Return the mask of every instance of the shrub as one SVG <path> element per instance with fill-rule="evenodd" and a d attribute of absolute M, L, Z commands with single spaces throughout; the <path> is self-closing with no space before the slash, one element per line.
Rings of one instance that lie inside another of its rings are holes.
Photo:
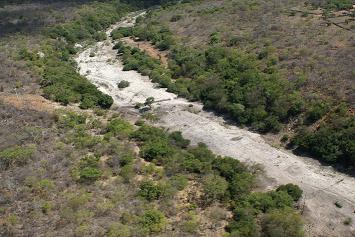
<path fill-rule="evenodd" d="M 163 196 L 164 192 L 164 188 L 163 186 L 159 184 L 155 184 L 151 181 L 145 181 L 147 182 L 143 182 L 140 186 L 140 189 L 138 195 L 144 198 L 149 201 L 157 200 Z"/>
<path fill-rule="evenodd" d="M 117 84 L 118 88 L 122 89 L 128 87 L 129 87 L 130 83 L 127 81 L 123 80 L 121 81 Z"/>
<path fill-rule="evenodd" d="M 126 137 L 130 135 L 134 130 L 132 125 L 128 122 L 120 118 L 117 118 L 112 120 L 107 124 L 106 131 L 110 133 L 111 133 L 116 136 L 122 136 Z"/>
<path fill-rule="evenodd" d="M 210 40 L 209 44 L 213 45 L 221 42 L 221 37 L 219 32 L 215 32 L 210 35 Z"/>
<path fill-rule="evenodd" d="M 103 41 L 106 40 L 107 37 L 105 32 L 96 32 L 93 36 L 94 39 L 99 42 L 99 41 Z"/>
<path fill-rule="evenodd" d="M 265 237 L 300 237 L 304 236 L 303 225 L 302 219 L 301 219 L 300 215 L 290 208 L 274 210 L 264 215 L 262 221 L 262 225 L 263 233 Z"/>
<path fill-rule="evenodd" d="M 128 165 L 123 166 L 120 171 L 120 177 L 121 175 L 125 183 L 129 183 L 135 175 L 134 166 L 132 164 L 128 164 Z"/>
<path fill-rule="evenodd" d="M 342 208 L 343 206 L 339 201 L 335 201 L 337 202 L 334 202 L 334 205 L 338 208 Z"/>
<path fill-rule="evenodd" d="M 228 187 L 228 183 L 225 179 L 218 175 L 210 174 L 211 175 L 206 175 L 202 180 L 202 187 L 205 195 L 205 199 L 207 203 L 214 202 L 219 200 L 223 198 L 226 194 L 227 189 Z"/>
<path fill-rule="evenodd" d="M 167 221 L 163 213 L 162 213 L 158 210 L 154 209 L 150 209 L 150 210 L 145 211 L 141 217 L 139 222 L 143 229 L 149 233 L 155 233 L 160 232 L 165 229 L 165 227 L 167 223 Z"/>
<path fill-rule="evenodd" d="M 274 209 L 286 208 L 287 207 L 292 207 L 294 203 L 292 197 L 287 194 L 286 192 L 282 191 L 272 191 L 265 193 L 257 192 L 251 193 L 247 196 L 245 197 L 244 201 L 240 203 L 240 206 L 244 208 L 252 207 L 255 214 L 264 213 Z"/>
<path fill-rule="evenodd" d="M 200 223 L 196 214 L 191 211 L 187 214 L 187 217 L 185 221 L 183 222 L 181 227 L 184 232 L 187 232 L 193 234 L 198 232 L 198 230 Z"/>
<path fill-rule="evenodd" d="M 306 116 L 307 122 L 311 124 L 312 123 L 318 120 L 324 116 L 328 111 L 329 107 L 329 105 L 325 103 L 317 103 L 311 107 L 307 112 Z"/>
<path fill-rule="evenodd" d="M 172 22 L 176 22 L 180 20 L 181 18 L 182 20 L 182 15 L 175 15 L 171 17 L 170 21 Z"/>
<path fill-rule="evenodd" d="M 113 100 L 111 96 L 103 94 L 100 91 L 99 96 L 98 105 L 103 108 L 105 109 L 109 109 L 112 105 L 113 104 Z"/>
<path fill-rule="evenodd" d="M 294 201 L 298 201 L 302 196 L 303 191 L 296 185 L 290 183 L 288 184 L 279 186 L 276 190 L 277 191 L 284 191 L 288 193 L 293 199 Z"/>
<path fill-rule="evenodd" d="M 41 81 L 41 85 L 43 89 L 44 96 L 49 99 L 59 102 L 65 105 L 70 103 L 74 103 L 81 102 L 81 106 L 86 109 L 96 106 L 106 109 L 110 108 L 113 103 L 112 97 L 104 94 L 100 91 L 92 84 L 85 78 L 78 74 L 76 70 L 71 64 L 57 60 L 53 62 L 47 62 L 45 69 L 43 78 Z"/>
<path fill-rule="evenodd" d="M 35 145 L 28 145 L 24 146 L 16 146 L 7 148 L 1 151 L 0 152 L 0 164 L 5 168 L 7 168 L 13 165 L 17 165 L 21 166 L 27 164 L 28 160 L 32 158 L 37 149 Z"/>
<path fill-rule="evenodd" d="M 344 225 L 351 225 L 352 224 L 352 220 L 349 216 L 348 218 L 346 218 L 343 222 Z"/>
<path fill-rule="evenodd" d="M 286 143 L 289 139 L 289 135 L 288 134 L 284 134 L 280 140 L 282 143 Z"/>
<path fill-rule="evenodd" d="M 102 171 L 95 167 L 86 167 L 80 170 L 80 181 L 83 182 L 91 182 L 95 181 L 101 177 L 102 173 Z"/>
<path fill-rule="evenodd" d="M 79 125 L 82 125 L 86 123 L 86 121 L 87 117 L 83 114 L 79 114 L 71 111 L 66 111 L 61 110 L 57 111 L 55 119 L 56 121 L 57 126 L 60 128 L 73 128 Z"/>
<path fill-rule="evenodd" d="M 89 155 L 80 159 L 79 166 L 79 181 L 85 183 L 90 183 L 97 180 L 101 177 L 102 173 L 102 172 L 99 168 L 99 158 L 91 155 Z"/>
<path fill-rule="evenodd" d="M 259 229 L 259 228 L 255 220 L 254 213 L 255 212 L 251 209 L 247 208 L 239 208 L 235 210 L 234 209 L 233 214 L 234 214 L 233 219 L 226 227 L 226 231 L 230 233 L 230 236 L 236 236 L 251 237 L 260 236 Z"/>
<path fill-rule="evenodd" d="M 93 108 L 97 105 L 97 98 L 95 96 L 89 95 L 85 95 L 81 100 L 80 106 L 78 106 L 82 109 L 86 109 Z"/>
<path fill-rule="evenodd" d="M 109 237 L 128 237 L 132 236 L 131 233 L 129 226 L 121 224 L 117 224 L 115 223 L 111 225 L 110 226 L 107 235 Z"/>
<path fill-rule="evenodd" d="M 176 176 L 172 176 L 169 181 L 170 181 L 171 186 L 175 187 L 177 190 L 182 191 L 188 184 L 188 180 L 186 176 L 182 175 L 174 175 Z"/>
<path fill-rule="evenodd" d="M 186 139 L 184 139 L 180 131 L 176 131 L 171 133 L 170 132 L 169 136 L 171 143 L 176 146 L 182 148 L 187 148 L 189 145 L 190 144 L 190 140 Z"/>
<path fill-rule="evenodd" d="M 130 27 L 121 27 L 117 29 L 116 29 L 111 32 L 111 36 L 113 40 L 119 39 L 124 37 L 128 37 L 132 35 L 132 28 Z"/>
<path fill-rule="evenodd" d="M 174 150 L 166 140 L 156 140 L 147 143 L 143 146 L 140 152 L 141 155 L 145 160 L 150 161 L 154 161 L 159 163 L 163 162 L 164 159 L 173 154 Z"/>
<path fill-rule="evenodd" d="M 154 127 L 147 125 L 143 124 L 139 129 L 134 132 L 133 133 L 131 137 L 136 139 L 136 140 L 144 142 L 158 140 L 167 140 L 167 136 L 166 132 L 162 129 Z"/>

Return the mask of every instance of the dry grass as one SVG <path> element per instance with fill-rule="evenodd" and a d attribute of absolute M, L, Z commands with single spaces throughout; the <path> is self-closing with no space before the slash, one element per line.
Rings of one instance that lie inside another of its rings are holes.
<path fill-rule="evenodd" d="M 321 11 L 306 8 L 298 1 L 289 0 L 280 2 L 275 0 L 269 1 L 258 0 L 254 1 L 223 1 L 209 0 L 190 4 L 181 4 L 168 10 L 162 9 L 153 16 L 155 20 L 169 26 L 173 33 L 186 45 L 197 47 L 204 47 L 208 45 L 210 35 L 214 32 L 220 32 L 222 40 L 221 44 L 228 46 L 231 39 L 236 38 L 237 42 L 233 47 L 257 54 L 263 51 L 267 51 L 269 56 L 264 60 L 265 66 L 270 58 L 278 60 L 277 67 L 283 75 L 300 86 L 306 97 L 325 97 L 344 100 L 353 103 L 355 99 L 352 86 L 354 74 L 353 68 L 355 59 L 354 40 L 354 33 L 332 25 L 327 25 L 320 15 Z M 344 22 L 350 18 L 341 16 L 330 20 L 351 28 L 351 20 L 348 24 Z M 291 13 L 295 9 L 314 13 L 306 15 L 299 12 Z M 173 16 L 181 16 L 179 21 L 171 21 Z"/>

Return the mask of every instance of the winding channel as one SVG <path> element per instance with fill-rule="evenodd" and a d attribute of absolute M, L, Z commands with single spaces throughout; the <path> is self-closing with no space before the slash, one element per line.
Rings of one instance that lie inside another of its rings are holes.
<path fill-rule="evenodd" d="M 80 73 L 84 75 L 102 91 L 112 96 L 116 105 L 121 108 L 125 108 L 132 113 L 139 113 L 133 107 L 138 102 L 144 102 L 146 98 L 153 97 L 159 102 L 154 104 L 154 111 L 159 114 L 159 120 L 155 125 L 164 127 L 170 130 L 178 130 L 193 143 L 203 142 L 218 155 L 229 156 L 248 163 L 261 165 L 265 171 L 265 176 L 261 177 L 266 190 L 281 184 L 294 183 L 300 186 L 304 191 L 304 196 L 302 201 L 304 217 L 307 221 L 307 230 L 308 236 L 355 236 L 355 182 L 354 178 L 338 172 L 329 167 L 325 167 L 310 158 L 297 156 L 285 150 L 273 147 L 266 142 L 260 135 L 229 124 L 220 117 L 202 110 L 202 104 L 189 102 L 182 98 L 178 98 L 175 94 L 170 93 L 151 82 L 149 78 L 134 71 L 123 71 L 123 66 L 116 55 L 116 51 L 112 49 L 113 43 L 108 39 L 82 51 L 76 58 Z M 114 25 L 106 32 L 108 36 L 114 28 L 122 26 L 134 26 L 135 15 Z M 119 89 L 116 84 L 122 80 L 130 81 L 130 86 L 124 89 Z M 345 226 L 342 222 L 348 217 L 353 218 L 353 225 Z M 342 208 L 335 207 L 334 202 L 342 203 Z M 90 57 L 90 52 L 95 52 L 95 57 Z"/>

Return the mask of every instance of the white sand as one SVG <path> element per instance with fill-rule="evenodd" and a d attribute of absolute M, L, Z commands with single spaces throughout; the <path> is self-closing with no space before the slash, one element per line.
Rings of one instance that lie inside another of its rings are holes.
<path fill-rule="evenodd" d="M 134 71 L 122 71 L 123 66 L 116 58 L 116 51 L 112 50 L 113 44 L 109 40 L 95 44 L 94 47 L 87 49 L 78 55 L 76 59 L 82 75 L 86 75 L 99 89 L 113 97 L 116 105 L 132 110 L 134 105 L 138 102 L 144 102 L 147 97 L 153 97 L 157 100 L 171 99 L 170 100 L 154 104 L 154 110 L 161 115 L 158 124 L 167 128 L 181 131 L 186 138 L 190 139 L 193 143 L 204 142 L 218 155 L 230 156 L 245 162 L 261 164 L 269 178 L 264 179 L 270 189 L 280 184 L 294 183 L 300 186 L 304 191 L 304 200 L 305 208 L 304 215 L 308 222 L 307 227 L 308 236 L 337 236 L 346 237 L 355 236 L 355 179 L 335 171 L 331 168 L 322 166 L 312 159 L 294 155 L 284 150 L 275 148 L 266 143 L 260 135 L 234 126 L 227 126 L 223 119 L 210 113 L 204 111 L 193 113 L 187 111 L 188 105 L 193 104 L 193 108 L 202 109 L 201 103 L 191 103 L 163 89 L 159 88 L 146 77 Z M 130 81 L 130 87 L 118 90 L 117 83 L 122 80 Z M 112 27 L 107 33 L 108 35 L 115 26 L 132 26 L 133 22 L 126 20 Z M 343 222 L 347 216 L 353 219 L 352 226 L 345 226 Z M 344 206 L 338 209 L 334 204 L 336 200 Z M 91 50 L 96 52 L 95 57 L 89 57 Z"/>

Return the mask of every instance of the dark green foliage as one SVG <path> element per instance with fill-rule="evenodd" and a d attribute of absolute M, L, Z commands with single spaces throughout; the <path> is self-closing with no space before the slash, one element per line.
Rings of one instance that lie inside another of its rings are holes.
<path fill-rule="evenodd" d="M 119 39 L 125 37 L 131 36 L 132 34 L 132 28 L 130 27 L 121 27 L 116 29 L 111 32 L 111 36 L 113 40 Z"/>
<path fill-rule="evenodd" d="M 249 208 L 238 208 L 233 211 L 234 217 L 234 219 L 227 225 L 226 230 L 227 232 L 231 233 L 231 236 L 235 236 L 252 237 L 259 236 L 259 232 L 258 225 L 257 225 L 253 210 Z"/>
<path fill-rule="evenodd" d="M 288 184 L 279 186 L 276 190 L 277 191 L 284 191 L 288 193 L 293 199 L 294 201 L 298 201 L 302 196 L 303 191 L 296 185 L 290 183 Z"/>
<path fill-rule="evenodd" d="M 202 187 L 205 195 L 205 199 L 206 203 L 208 203 L 216 201 L 223 199 L 226 194 L 226 192 L 228 188 L 228 182 L 222 177 L 218 175 L 210 174 L 211 175 L 206 175 L 202 180 Z"/>
<path fill-rule="evenodd" d="M 166 140 L 156 140 L 147 143 L 143 146 L 140 153 L 142 157 L 148 161 L 154 161 L 158 163 L 164 162 L 163 161 L 163 159 L 166 158 L 172 154 L 173 154 L 174 150 Z"/>
<path fill-rule="evenodd" d="M 233 221 L 230 222 L 226 229 L 229 232 L 238 236 L 258 236 L 260 231 L 255 221 L 255 216 L 266 215 L 271 212 L 281 212 L 285 218 L 295 218 L 295 220 L 301 220 L 298 214 L 294 212 L 292 208 L 294 204 L 293 198 L 287 192 L 279 190 L 280 191 L 272 191 L 265 193 L 257 192 L 251 193 L 240 200 L 236 202 L 235 210 L 234 208 L 233 213 Z M 285 227 L 287 226 L 281 228 L 288 228 L 290 236 L 293 236 L 294 234 L 298 234 L 298 228 L 302 228 L 302 222 L 298 223 L 296 221 L 295 226 L 296 229 L 291 228 L 294 226 Z M 289 210 L 289 213 L 283 212 L 283 210 Z M 262 233 L 266 233 L 268 232 L 263 230 Z M 271 227 L 269 231 L 272 231 Z M 265 225 L 262 227 L 265 228 Z"/>
<path fill-rule="evenodd" d="M 140 189 L 138 195 L 144 198 L 149 201 L 157 200 L 163 196 L 164 192 L 165 191 L 163 186 L 159 184 L 156 184 L 151 181 L 145 181 L 147 182 L 143 182 L 140 186 Z"/>
<path fill-rule="evenodd" d="M 65 105 L 72 103 L 80 103 L 80 108 L 85 109 L 92 108 L 98 106 L 105 109 L 110 108 L 113 103 L 113 99 L 109 96 L 102 93 L 84 77 L 80 76 L 76 70 L 74 63 L 70 62 L 70 55 L 75 54 L 74 44 L 83 41 L 101 41 L 106 39 L 106 35 L 103 31 L 122 16 L 128 9 L 127 5 L 110 3 L 97 3 L 95 11 L 85 10 L 78 19 L 67 23 L 58 25 L 53 27 L 48 30 L 48 34 L 51 38 L 56 39 L 52 45 L 46 46 L 45 59 L 37 58 L 36 61 L 44 65 L 44 70 L 43 78 L 40 85 L 43 87 L 44 96 L 49 99 L 59 102 Z M 28 54 L 22 53 L 24 57 L 28 58 Z"/>
<path fill-rule="evenodd" d="M 82 109 L 87 109 L 95 107 L 97 105 L 97 101 L 98 102 L 96 97 L 88 94 L 89 95 L 85 95 L 82 99 L 79 107 Z"/>
<path fill-rule="evenodd" d="M 58 127 L 61 128 L 75 128 L 76 126 L 85 124 L 87 119 L 84 115 L 73 112 L 68 111 L 62 112 L 64 111 L 59 111 L 56 115 L 55 119 Z"/>
<path fill-rule="evenodd" d="M 186 139 L 184 139 L 180 131 L 176 131 L 169 134 L 169 138 L 172 144 L 173 144 L 178 147 L 183 148 L 187 148 L 189 146 L 190 142 L 190 140 Z"/>
<path fill-rule="evenodd" d="M 163 213 L 162 214 L 159 210 L 153 209 L 152 209 L 144 212 L 144 213 L 141 217 L 139 222 L 143 229 L 149 233 L 154 233 L 162 231 L 165 227 L 167 223 L 167 221 Z"/>
<path fill-rule="evenodd" d="M 174 176 L 173 176 L 169 179 L 171 186 L 176 188 L 177 190 L 182 191 L 188 184 L 188 180 L 186 176 L 182 175 L 176 175 Z"/>
<path fill-rule="evenodd" d="M 127 70 L 137 70 L 145 75 L 149 75 L 153 82 L 157 82 L 169 91 L 192 100 L 201 100 L 204 104 L 205 108 L 228 114 L 235 121 L 242 125 L 247 125 L 260 132 L 279 132 L 283 125 L 295 117 L 299 117 L 309 125 L 326 117 L 333 106 L 329 102 L 320 99 L 309 101 L 302 97 L 297 85 L 281 78 L 276 70 L 263 70 L 260 64 L 262 60 L 268 59 L 268 69 L 277 63 L 277 59 L 271 56 L 268 47 L 261 51 L 258 56 L 218 45 L 214 38 L 212 46 L 206 48 L 196 49 L 181 46 L 172 41 L 169 65 L 168 69 L 162 67 L 158 61 L 149 57 L 138 50 L 119 45 L 120 50 L 123 54 L 122 58 Z M 353 133 L 354 123 L 343 114 L 339 114 L 336 122 L 329 118 L 315 133 L 300 129 L 292 141 L 300 150 L 305 151 L 318 158 L 332 164 L 340 163 L 350 170 L 354 168 Z M 163 37 L 173 37 L 167 28 L 149 19 L 142 21 L 132 29 L 132 35 L 141 39 L 151 41 L 156 44 Z M 198 171 L 200 165 L 193 161 L 194 169 Z M 211 37 L 216 38 L 219 33 L 215 33 Z"/>
<path fill-rule="evenodd" d="M 343 10 L 350 9 L 353 7 L 354 1 L 352 0 L 309 0 L 308 2 L 315 6 L 316 7 L 321 7 L 325 8 L 329 10 Z"/>
<path fill-rule="evenodd" d="M 139 129 L 134 132 L 133 133 L 131 137 L 139 141 L 147 142 L 149 141 L 158 140 L 162 140 L 167 139 L 168 136 L 164 130 L 147 125 L 143 124 Z"/>
<path fill-rule="evenodd" d="M 334 201 L 334 205 L 338 208 L 342 208 L 343 206 L 340 202 L 336 201 L 335 203 Z"/>
<path fill-rule="evenodd" d="M 98 98 L 99 98 L 98 102 L 98 106 L 99 106 L 104 109 L 109 109 L 113 103 L 114 102 L 112 97 L 108 95 L 104 94 L 100 91 L 96 92 L 98 93 Z"/>
<path fill-rule="evenodd" d="M 79 181 L 85 183 L 90 183 L 100 178 L 102 174 L 102 172 L 99 167 L 99 158 L 91 155 L 90 155 L 82 158 L 81 158 L 78 166 L 79 170 Z"/>
<path fill-rule="evenodd" d="M 98 168 L 90 167 L 85 167 L 81 170 L 80 171 L 80 182 L 91 183 L 89 182 L 95 181 L 99 178 L 101 177 L 102 173 Z"/>
<path fill-rule="evenodd" d="M 123 80 L 121 81 L 117 84 L 118 88 L 122 89 L 128 87 L 129 87 L 130 83 L 127 81 Z"/>
<path fill-rule="evenodd" d="M 195 147 L 189 147 L 186 142 L 182 142 L 183 146 L 179 145 L 184 139 L 178 131 L 170 134 L 161 129 L 142 124 L 140 128 L 133 133 L 131 137 L 142 142 L 141 147 L 142 156 L 147 160 L 153 160 L 160 165 L 162 165 L 168 174 L 176 174 L 170 178 L 169 185 L 179 190 L 183 190 L 188 181 L 185 177 L 181 177 L 181 173 L 203 175 L 201 180 L 204 197 L 204 204 L 207 205 L 217 201 L 230 201 L 234 204 L 233 219 L 226 229 L 233 236 L 247 236 L 254 237 L 259 235 L 260 227 L 257 222 L 257 216 L 268 212 L 272 210 L 276 210 L 293 207 L 294 201 L 300 195 L 300 191 L 297 186 L 288 185 L 280 186 L 278 190 L 265 193 L 256 192 L 250 193 L 255 181 L 255 176 L 249 171 L 247 167 L 238 161 L 229 157 L 216 157 L 202 142 Z M 152 181 L 143 182 L 140 188 L 139 195 L 150 201 L 161 199 L 167 192 L 166 186 Z"/>
<path fill-rule="evenodd" d="M 106 109 L 112 105 L 113 101 L 111 97 L 102 93 L 92 84 L 85 78 L 78 74 L 74 67 L 69 63 L 62 61 L 57 60 L 54 62 L 48 62 L 46 66 L 41 84 L 43 88 L 44 96 L 49 99 L 59 102 L 65 105 L 70 103 L 74 103 L 81 102 L 80 106 L 84 109 L 91 108 L 95 106 L 99 106 Z"/>
<path fill-rule="evenodd" d="M 258 69 L 257 60 L 250 55 L 243 54 L 237 51 L 219 47 L 211 47 L 201 54 L 201 50 L 196 50 L 179 47 L 173 47 L 171 54 L 171 62 L 168 69 L 162 68 L 159 62 L 152 59 L 138 50 L 126 47 L 123 51 L 123 59 L 125 66 L 125 70 L 137 70 L 142 73 L 149 75 L 154 82 L 160 83 L 163 87 L 167 87 L 169 91 L 185 96 L 191 99 L 202 99 L 206 108 L 211 108 L 221 112 L 227 112 L 237 121 L 242 124 L 247 124 L 258 130 L 263 132 L 272 131 L 276 132 L 280 130 L 282 121 L 301 112 L 302 106 L 302 101 L 300 97 L 296 92 L 289 93 L 290 85 L 275 74 L 265 74 Z M 155 34 L 164 36 L 168 31 L 163 27 L 154 34 L 150 31 L 156 27 L 149 27 L 145 28 L 135 27 L 132 32 L 135 36 L 152 41 L 159 39 Z M 177 78 L 176 83 L 171 82 L 172 77 Z M 194 80 L 183 80 L 188 77 Z"/>
<path fill-rule="evenodd" d="M 112 133 L 114 136 L 127 137 L 133 132 L 133 126 L 128 122 L 127 121 L 120 118 L 116 118 L 109 121 L 109 123 L 107 125 L 106 130 L 108 133 Z"/>
<path fill-rule="evenodd" d="M 329 105 L 323 102 L 321 103 L 319 102 L 310 107 L 307 112 L 306 115 L 307 122 L 310 123 L 310 124 L 315 122 L 320 119 L 327 113 L 329 109 Z"/>
<path fill-rule="evenodd" d="M 268 237 L 300 237 L 304 236 L 303 225 L 302 219 L 300 217 L 293 209 L 289 208 L 279 209 L 273 210 L 264 216 L 262 222 L 262 226 L 263 236 Z"/>
<path fill-rule="evenodd" d="M 36 150 L 36 146 L 34 145 L 29 145 L 25 146 L 16 146 L 7 148 L 1 151 L 0 152 L 0 168 L 7 168 L 13 165 L 17 165 L 20 166 L 25 165 L 28 161 L 28 160 L 32 158 L 34 153 Z"/>
<path fill-rule="evenodd" d="M 315 156 L 320 158 L 321 160 L 331 164 L 337 163 L 344 164 L 350 170 L 355 167 L 355 153 L 354 149 L 355 139 L 355 120 L 353 115 L 348 114 L 345 107 L 343 107 L 328 116 L 327 123 L 322 123 L 316 131 L 309 131 L 305 129 L 300 130 L 296 136 L 292 140 L 293 144 L 298 146 L 298 150 L 306 151 Z"/>

